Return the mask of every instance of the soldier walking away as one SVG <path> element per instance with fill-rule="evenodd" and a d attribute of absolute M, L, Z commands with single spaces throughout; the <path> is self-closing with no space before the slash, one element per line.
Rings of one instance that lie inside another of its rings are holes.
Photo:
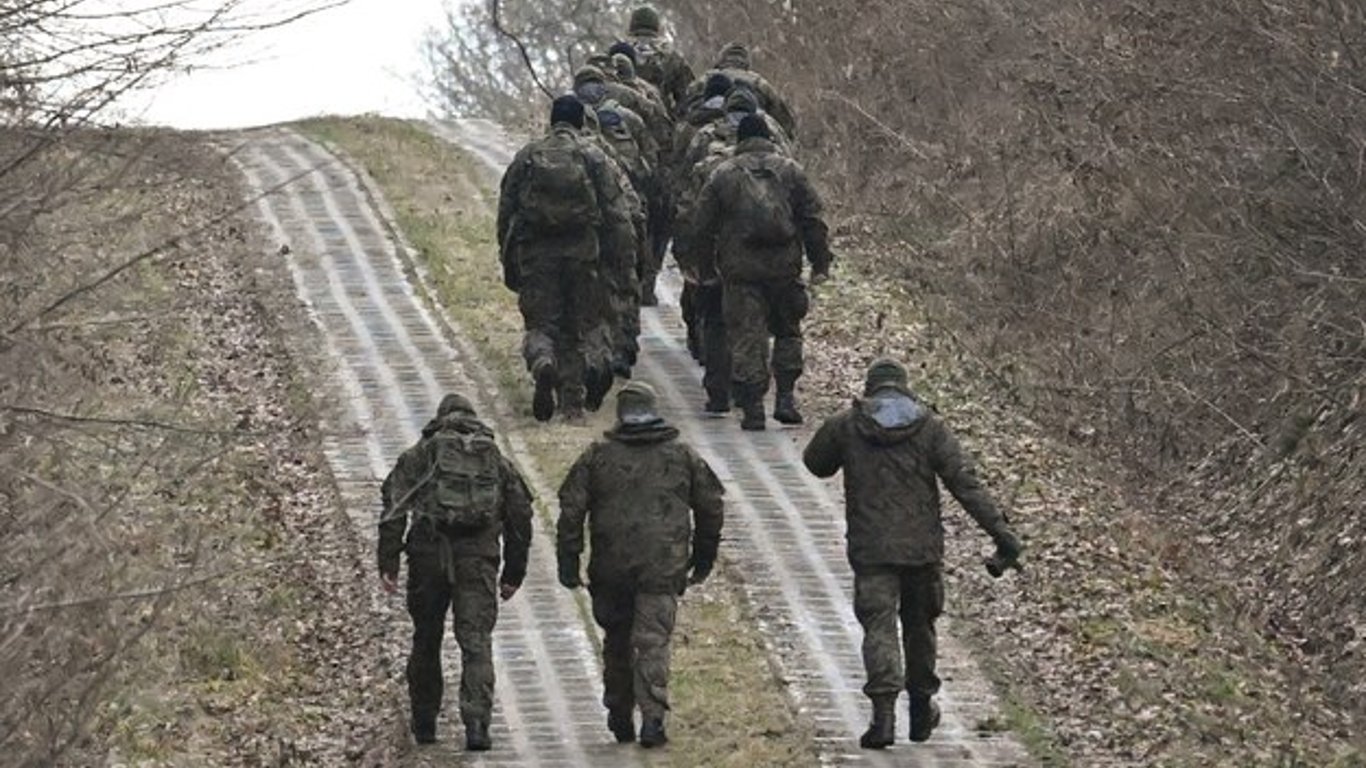
<path fill-rule="evenodd" d="M 938 479 L 994 542 L 997 549 L 987 568 L 998 576 L 1004 567 L 1017 566 L 1023 546 L 979 480 L 970 457 L 963 451 L 949 427 L 908 389 L 906 368 L 892 359 L 880 359 L 868 369 L 863 398 L 825 422 L 804 450 L 804 464 L 815 475 L 826 479 L 843 470 L 846 498 L 847 554 L 854 573 L 854 611 L 865 632 L 862 650 L 867 677 L 864 693 L 872 700 L 872 722 L 859 741 L 864 749 L 881 749 L 895 742 L 895 704 L 902 687 L 909 693 L 909 737 L 912 742 L 927 741 L 939 720 L 939 708 L 932 698 L 941 687 L 936 672 L 935 619 L 941 614 L 944 601 L 942 570 L 944 543 Z M 898 616 L 902 639 L 898 642 Z"/>
<path fill-rule="evenodd" d="M 699 584 L 708 577 L 716 560 L 724 514 L 721 483 L 706 462 L 678 438 L 678 431 L 658 415 L 655 391 L 638 380 L 625 386 L 617 395 L 617 424 L 577 459 L 559 490 L 560 512 L 557 534 L 559 582 L 568 589 L 582 586 L 580 563 L 586 523 L 591 544 L 588 584 L 594 618 L 603 630 L 604 696 L 608 727 L 620 744 L 636 740 L 634 709 L 641 710 L 640 744 L 648 748 L 666 744 L 665 715 L 669 708 L 670 643 L 679 599 L 688 585 Z"/>
<path fill-rule="evenodd" d="M 505 286 L 516 292 L 525 327 L 523 354 L 536 385 L 532 413 L 538 421 L 550 420 L 558 407 L 568 419 L 580 416 L 584 407 L 595 411 L 613 380 L 611 316 L 602 309 L 610 304 L 608 282 L 601 273 L 605 263 L 614 263 L 623 248 L 634 258 L 633 224 L 623 192 L 603 152 L 579 136 L 585 121 L 585 107 L 576 97 L 564 95 L 553 102 L 548 135 L 531 141 L 514 158 L 501 181 L 497 229 Z"/>
<path fill-rule="evenodd" d="M 402 454 L 380 488 L 384 512 L 379 525 L 378 564 L 382 587 L 389 593 L 396 592 L 401 553 L 408 554 L 406 604 L 415 628 L 406 672 L 411 708 L 411 730 L 419 745 L 434 742 L 444 686 L 440 659 L 445 617 L 449 607 L 462 660 L 459 705 L 469 751 L 482 751 L 491 748 L 489 729 L 495 683 L 492 642 L 499 597 L 506 601 L 516 593 L 526 573 L 531 536 L 531 496 L 519 472 L 499 453 L 492 431 L 478 419 L 469 400 L 453 393 L 442 399 L 436 417 L 424 427 L 420 441 Z M 500 538 L 503 570 L 499 578 Z"/>
<path fill-rule="evenodd" d="M 750 114 L 739 123 L 735 156 L 719 165 L 701 191 L 691 225 L 693 254 L 701 275 L 717 271 L 721 277 L 724 324 L 731 351 L 731 372 L 735 400 L 743 412 L 742 429 L 764 430 L 766 423 L 763 400 L 770 382 L 769 336 L 772 340 L 772 377 L 776 386 L 774 417 L 782 424 L 801 424 L 794 387 L 804 368 L 801 322 L 810 307 L 806 284 L 801 280 L 803 252 L 810 263 L 812 283 L 825 281 L 832 261 L 820 198 L 799 163 L 779 151 L 762 116 Z"/>
<path fill-rule="evenodd" d="M 646 4 L 633 9 L 629 18 L 626 40 L 636 51 L 636 73 L 659 89 L 671 114 L 676 114 L 694 77 L 692 69 L 685 59 L 674 47 L 671 40 L 664 36 L 659 12 Z"/>

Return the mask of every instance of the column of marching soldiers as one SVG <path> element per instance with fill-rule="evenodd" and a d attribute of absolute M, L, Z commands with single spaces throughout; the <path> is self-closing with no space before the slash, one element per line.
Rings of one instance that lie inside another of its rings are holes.
<path fill-rule="evenodd" d="M 571 91 L 552 103 L 548 131 L 519 150 L 501 181 L 497 233 L 505 285 L 516 292 L 525 327 L 523 354 L 535 385 L 533 416 L 545 422 L 558 412 L 570 421 L 600 407 L 616 378 L 629 379 L 637 357 L 641 307 L 657 304 L 656 281 L 670 249 L 685 279 L 681 304 L 692 354 L 704 366 L 705 412 L 722 415 L 738 404 L 745 431 L 766 428 L 765 393 L 775 383 L 774 418 L 785 425 L 802 423 L 794 391 L 803 366 L 800 323 L 809 308 L 802 259 L 810 263 L 810 283 L 825 281 L 832 261 L 819 197 L 791 153 L 797 125 L 781 96 L 753 68 L 745 45 L 726 44 L 712 69 L 698 77 L 662 33 L 659 13 L 645 5 L 630 13 L 626 37 L 576 72 Z M 908 692 L 909 740 L 926 741 L 938 722 L 934 623 L 943 606 L 940 481 L 994 541 L 993 576 L 1018 563 L 1023 548 L 946 424 L 912 392 L 904 365 L 884 357 L 870 364 L 862 398 L 821 426 L 803 453 L 807 469 L 822 478 L 844 472 L 848 549 L 873 718 L 859 745 L 880 750 L 896 742 L 895 705 L 901 690 Z M 681 594 L 711 573 L 721 540 L 724 488 L 711 468 L 660 414 L 652 387 L 632 380 L 617 392 L 615 426 L 580 455 L 559 488 L 558 579 L 565 588 L 588 587 L 594 619 L 603 631 L 603 697 L 608 729 L 617 742 L 665 745 L 671 638 Z M 458 703 L 468 750 L 489 750 L 494 683 L 492 636 L 500 600 L 511 600 L 525 578 L 531 537 L 532 493 L 465 396 L 450 393 L 383 483 L 378 555 L 382 586 L 396 593 L 401 558 L 407 557 L 406 600 L 415 629 L 407 670 L 412 732 L 419 745 L 434 741 L 444 691 L 440 652 L 448 610 L 463 660 Z M 590 553 L 586 584 L 580 567 L 587 537 Z"/>

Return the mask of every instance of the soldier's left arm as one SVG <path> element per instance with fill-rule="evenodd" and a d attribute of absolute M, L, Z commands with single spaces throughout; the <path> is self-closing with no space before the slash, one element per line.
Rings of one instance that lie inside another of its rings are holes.
<path fill-rule="evenodd" d="M 933 422 L 927 426 L 931 429 L 931 465 L 951 494 L 986 533 L 999 543 L 1006 536 L 1014 540 L 1005 515 L 1001 512 L 980 480 L 971 456 L 964 450 L 951 430 L 937 417 L 933 417 Z"/>
<path fill-rule="evenodd" d="M 503 505 L 502 509 L 503 517 L 502 531 L 503 541 L 503 567 L 501 583 L 513 586 L 520 586 L 526 574 L 532 537 L 532 494 L 523 477 L 511 462 L 503 457 L 502 462 L 503 486 L 502 491 Z"/>
<path fill-rule="evenodd" d="M 795 161 L 791 161 L 792 208 L 795 221 L 801 234 L 805 253 L 814 274 L 827 274 L 834 257 L 830 250 L 828 228 L 823 218 L 823 204 L 819 194 L 811 183 L 805 172 Z"/>

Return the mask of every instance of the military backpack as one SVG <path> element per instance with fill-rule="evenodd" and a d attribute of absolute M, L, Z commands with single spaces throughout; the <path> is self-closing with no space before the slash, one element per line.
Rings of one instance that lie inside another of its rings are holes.
<path fill-rule="evenodd" d="M 491 433 L 477 426 L 454 424 L 445 426 L 427 439 L 428 476 L 418 508 L 418 514 L 431 520 L 438 528 L 464 530 L 483 528 L 496 521 L 502 501 L 501 455 Z"/>
<path fill-rule="evenodd" d="M 555 133 L 531 146 L 525 158 L 525 176 L 519 198 L 519 217 L 537 234 L 559 234 L 591 228 L 601 223 L 598 202 L 584 150 L 576 137 Z"/>
<path fill-rule="evenodd" d="M 783 245 L 791 242 L 797 237 L 789 191 L 776 170 L 766 165 L 740 162 L 737 166 L 738 195 L 733 216 L 737 222 L 736 235 L 744 245 L 758 247 Z"/>

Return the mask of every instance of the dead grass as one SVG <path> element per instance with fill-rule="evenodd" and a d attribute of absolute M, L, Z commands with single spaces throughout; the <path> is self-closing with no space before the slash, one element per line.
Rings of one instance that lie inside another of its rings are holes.
<path fill-rule="evenodd" d="M 374 178 L 397 213 L 399 225 L 429 269 L 446 308 L 474 342 L 518 416 L 517 423 L 501 425 L 519 431 L 544 475 L 556 484 L 585 445 L 611 425 L 610 408 L 590 416 L 585 425 L 537 424 L 529 416 L 530 386 L 520 355 L 521 323 L 514 296 L 502 286 L 493 237 L 491 211 L 496 201 L 483 186 L 475 162 L 414 124 L 379 119 L 330 119 L 303 123 L 303 131 L 341 147 Z M 680 766 L 805 766 L 817 763 L 809 729 L 798 721 L 771 669 L 760 638 L 737 590 L 717 578 L 718 583 L 690 592 L 680 613 L 674 652 L 673 714 L 670 749 L 650 763 Z M 544 523 L 553 524 L 553 504 L 542 504 Z"/>
<path fill-rule="evenodd" d="M 136 763 L 259 765 L 288 760 L 338 765 L 375 742 L 373 698 L 384 691 L 354 624 L 360 600 L 350 573 L 356 557 L 321 466 L 309 403 L 292 395 L 295 374 L 260 303 L 271 291 L 257 283 L 264 247 L 244 218 L 228 218 L 15 334 L 0 349 L 0 402 L 49 412 L 0 412 L 0 501 L 16 515 L 0 518 L 6 544 L 0 552 L 0 605 L 48 606 L 29 613 L 0 617 L 7 631 L 21 620 L 26 627 L 0 648 L 0 735 L 10 763 L 21 765 Z M 39 220 L 13 258 L 6 287 L 0 309 L 4 325 L 153 243 L 186 231 L 239 204 L 238 181 L 196 137 L 110 133 L 72 147 L 91 153 L 87 165 L 116 164 L 121 170 L 112 182 L 87 187 Z"/>

